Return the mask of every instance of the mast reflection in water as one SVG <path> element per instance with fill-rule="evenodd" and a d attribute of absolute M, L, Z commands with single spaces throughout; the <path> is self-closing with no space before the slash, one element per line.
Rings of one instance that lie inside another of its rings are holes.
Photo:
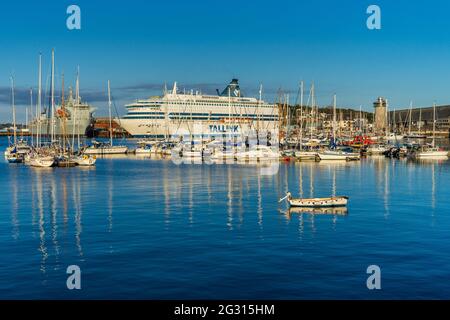
<path fill-rule="evenodd" d="M 176 165 L 168 161 L 125 157 L 99 159 L 96 168 L 46 169 L 0 163 L 2 189 L 0 205 L 0 298 L 222 298 L 375 298 L 365 285 L 367 265 L 378 264 L 383 271 L 383 290 L 377 293 L 377 298 L 450 298 L 450 283 L 441 280 L 449 274 L 450 257 L 444 253 L 450 251 L 450 210 L 448 206 L 450 190 L 446 185 L 450 177 L 448 162 L 437 161 L 417 162 L 372 158 L 346 163 L 281 163 L 277 175 L 261 175 L 259 165 L 240 164 L 226 165 Z M 350 195 L 349 209 L 306 210 L 290 209 L 277 201 L 289 190 L 295 196 L 313 196 Z M 82 269 L 82 291 L 66 290 L 66 267 L 77 264 Z"/>

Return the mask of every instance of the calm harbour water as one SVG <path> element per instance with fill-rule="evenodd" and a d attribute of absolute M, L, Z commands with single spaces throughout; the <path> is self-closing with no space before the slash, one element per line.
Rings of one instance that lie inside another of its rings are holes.
<path fill-rule="evenodd" d="M 281 163 L 277 175 L 261 176 L 257 165 L 176 165 L 170 161 L 123 156 L 99 159 L 95 168 L 62 168 L 40 169 L 0 162 L 0 298 L 34 299 L 38 298 L 81 299 L 123 298 L 128 299 L 214 299 L 296 299 L 355 298 L 362 299 L 395 298 L 450 298 L 450 161 L 417 162 L 385 159 L 381 157 L 346 163 Z M 350 196 L 347 215 L 331 215 L 288 212 L 286 203 L 277 203 L 288 189 L 295 195 L 328 196 L 333 193 Z M 70 265 L 79 265 L 82 271 L 82 290 L 69 291 L 66 287 L 66 268 Z M 380 265 L 382 274 L 382 291 L 369 291 L 366 286 L 367 266 Z M 7 140 L 1 138 L 0 147 L 3 153 Z"/>

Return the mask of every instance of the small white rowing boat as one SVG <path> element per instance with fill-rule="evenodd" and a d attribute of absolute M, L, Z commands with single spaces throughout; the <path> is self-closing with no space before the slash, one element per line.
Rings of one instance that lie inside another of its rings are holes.
<path fill-rule="evenodd" d="M 324 198 L 293 198 L 289 191 L 286 196 L 278 201 L 281 202 L 287 199 L 291 207 L 306 207 L 310 208 L 329 207 L 339 207 L 346 206 L 349 198 L 345 196 L 340 196 Z"/>

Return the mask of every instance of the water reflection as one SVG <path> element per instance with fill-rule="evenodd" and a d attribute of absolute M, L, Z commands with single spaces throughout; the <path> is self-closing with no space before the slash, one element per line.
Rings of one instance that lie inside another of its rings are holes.
<path fill-rule="evenodd" d="M 60 256 L 63 251 L 67 250 L 66 246 L 62 251 L 60 240 L 61 234 L 65 234 L 70 217 L 73 215 L 75 244 L 79 256 L 83 257 L 82 241 L 81 237 L 82 231 L 82 217 L 84 200 L 82 196 L 83 181 L 82 176 L 85 171 L 75 169 L 70 171 L 48 168 L 17 167 L 9 169 L 9 182 L 11 196 L 10 200 L 12 236 L 16 241 L 20 239 L 18 214 L 23 213 L 24 219 L 28 219 L 31 227 L 30 236 L 36 235 L 38 242 L 37 249 L 40 256 L 40 262 L 39 266 L 40 272 L 44 275 L 48 273 L 48 262 L 51 257 L 52 270 L 59 270 L 61 266 Z M 29 218 L 26 217 L 25 213 L 29 213 Z"/>
<path fill-rule="evenodd" d="M 18 195 L 19 189 L 18 191 L 18 186 L 15 182 L 11 187 L 12 191 L 11 216 L 12 232 L 12 236 L 14 239 L 18 239 L 20 234 L 19 233 L 19 221 L 18 217 L 19 205 Z M 14 170 L 11 173 L 11 179 L 16 180 L 17 178 L 17 172 L 18 171 Z"/>
<path fill-rule="evenodd" d="M 414 197 L 415 192 L 421 192 L 433 216 L 438 206 L 439 169 L 447 162 L 436 160 L 427 160 L 418 162 L 393 160 L 382 157 L 373 157 L 357 162 L 336 162 L 330 161 L 281 164 L 278 173 L 273 176 L 261 175 L 261 165 L 223 165 L 177 166 L 168 161 L 159 161 L 148 165 L 134 161 L 118 161 L 119 165 L 115 165 L 115 159 L 101 159 L 97 169 L 79 167 L 67 170 L 21 167 L 9 167 L 10 191 L 11 232 L 14 239 L 21 238 L 19 217 L 24 223 L 26 203 L 30 203 L 31 213 L 30 220 L 38 241 L 37 245 L 40 255 L 40 269 L 43 274 L 48 272 L 48 265 L 60 270 L 63 259 L 61 255 L 72 247 L 78 258 L 84 259 L 86 242 L 89 236 L 85 231 L 95 227 L 91 223 L 83 224 L 83 216 L 91 218 L 91 214 L 103 214 L 101 218 L 103 230 L 112 238 L 121 228 L 114 227 L 120 218 L 123 202 L 153 212 L 160 217 L 166 232 L 178 227 L 177 223 L 197 227 L 207 219 L 217 219 L 213 221 L 226 231 L 235 231 L 245 224 L 257 227 L 259 237 L 263 239 L 270 223 L 281 220 L 283 224 L 290 225 L 298 220 L 298 233 L 301 238 L 305 232 L 305 223 L 309 225 L 313 234 L 324 220 L 332 233 L 343 216 L 347 216 L 349 221 L 357 213 L 369 211 L 367 196 L 361 194 L 361 187 L 366 186 L 378 210 L 375 214 L 383 213 L 386 219 L 395 214 L 396 205 L 404 206 L 406 201 L 403 197 Z M 286 210 L 286 205 L 276 203 L 288 190 L 302 197 L 349 195 L 351 200 L 349 204 L 352 216 L 346 208 L 293 208 Z M 32 186 L 29 190 L 21 191 L 24 174 Z M 421 189 L 415 185 L 418 177 L 423 178 L 427 185 Z M 138 178 L 151 172 L 151 182 Z M 120 201 L 115 199 L 119 194 L 118 189 L 126 194 Z M 137 180 L 121 180 L 134 174 Z M 280 210 L 286 218 L 276 213 Z M 94 209 L 92 203 L 99 204 Z M 68 232 L 70 240 L 65 239 Z"/>
<path fill-rule="evenodd" d="M 311 208 L 295 207 L 291 207 L 286 213 L 287 217 L 290 219 L 293 214 L 304 214 L 319 215 L 323 215 L 344 216 L 348 215 L 348 208 L 346 207 L 324 208 Z"/>

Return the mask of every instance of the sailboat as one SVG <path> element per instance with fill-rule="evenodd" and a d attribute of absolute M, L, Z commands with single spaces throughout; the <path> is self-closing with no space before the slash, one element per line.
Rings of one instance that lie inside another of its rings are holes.
<path fill-rule="evenodd" d="M 396 142 L 400 140 L 404 139 L 404 136 L 400 134 L 396 133 L 397 129 L 396 122 L 396 112 L 394 108 L 393 113 L 393 132 L 389 132 L 389 124 L 388 124 L 386 133 L 385 140 L 389 142 Z M 388 104 L 386 107 L 386 112 L 388 115 Z"/>
<path fill-rule="evenodd" d="M 51 167 L 55 165 L 55 157 L 53 153 L 54 150 L 41 148 L 40 144 L 41 138 L 41 133 L 40 128 L 36 135 L 37 145 L 36 143 L 37 148 L 27 155 L 27 162 L 30 166 L 37 167 Z M 42 55 L 39 55 L 39 75 L 38 88 L 39 86 L 38 93 L 38 107 L 39 115 L 41 112 L 41 103 L 42 81 Z M 54 53 L 52 50 L 52 70 L 54 70 Z M 52 94 L 54 94 L 53 91 L 52 89 Z M 52 76 L 53 78 L 53 71 Z"/>
<path fill-rule="evenodd" d="M 320 160 L 342 160 L 346 161 L 353 160 L 360 160 L 360 154 L 353 152 L 350 148 L 346 149 L 337 149 L 334 145 L 332 149 L 323 151 L 318 153 L 317 158 Z M 335 144 L 336 138 L 336 94 L 333 97 L 333 114 L 332 137 L 332 143 Z"/>
<path fill-rule="evenodd" d="M 415 153 L 415 157 L 418 158 L 437 158 L 448 157 L 448 151 L 446 151 L 436 146 L 435 142 L 436 110 L 436 105 L 434 102 L 433 107 L 433 139 L 431 145 L 427 145 L 423 146 Z"/>
<path fill-rule="evenodd" d="M 409 116 L 409 124 L 408 135 L 404 137 L 410 139 L 426 139 L 427 137 L 426 135 L 421 133 L 422 113 L 421 107 L 419 110 L 419 119 L 417 123 L 418 132 L 411 132 L 412 120 L 412 102 L 411 105 Z"/>
<path fill-rule="evenodd" d="M 11 77 L 11 84 L 12 104 L 13 126 L 13 144 L 7 148 L 5 152 L 5 156 L 6 160 L 10 163 L 22 163 L 24 160 L 24 154 L 18 151 L 17 137 L 16 114 L 15 103 L 14 80 L 14 79 L 15 78 Z"/>
<path fill-rule="evenodd" d="M 50 155 L 48 156 L 36 154 L 37 155 L 31 155 L 29 159 L 29 162 L 30 166 L 37 167 L 51 167 L 55 165 L 55 157 Z"/>
<path fill-rule="evenodd" d="M 299 150 L 294 153 L 295 157 L 300 160 L 315 160 L 316 156 L 317 156 L 317 152 L 311 150 L 307 151 L 308 150 L 303 150 L 303 103 L 304 87 L 303 80 L 300 84 L 300 115 L 299 124 L 300 124 L 298 141 L 299 143 Z M 313 99 L 310 100 L 313 101 Z"/>
<path fill-rule="evenodd" d="M 93 141 L 93 145 L 87 148 L 84 152 L 85 155 L 94 154 L 98 155 L 99 154 L 103 155 L 118 154 L 125 154 L 128 150 L 128 146 L 113 146 L 113 136 L 112 117 L 112 113 L 111 109 L 112 105 L 111 97 L 110 82 L 108 79 L 108 96 L 109 118 L 110 140 L 109 144 L 95 141 Z"/>

